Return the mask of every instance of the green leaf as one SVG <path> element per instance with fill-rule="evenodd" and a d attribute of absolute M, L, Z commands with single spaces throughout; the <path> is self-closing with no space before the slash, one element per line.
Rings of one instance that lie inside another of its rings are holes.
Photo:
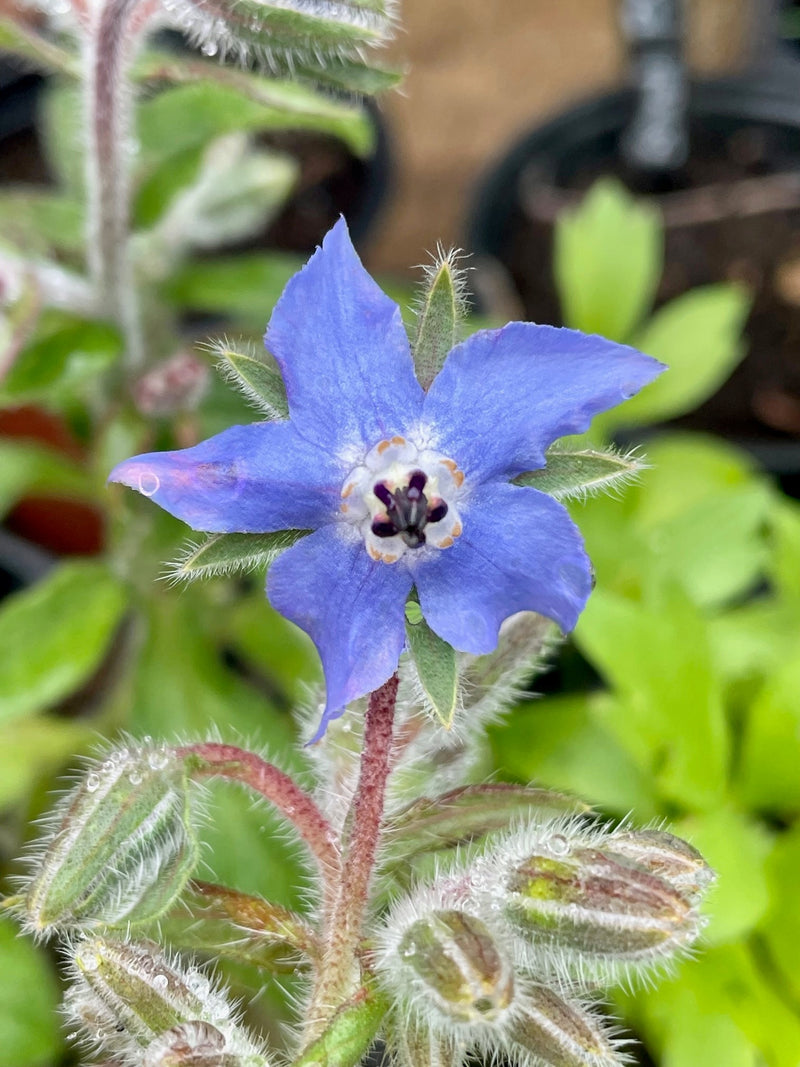
<path fill-rule="evenodd" d="M 41 189 L 29 188 L 23 191 L 16 189 L 6 189 L 0 192 L 0 223 L 3 239 L 22 251 L 27 258 L 44 257 L 54 252 L 75 256 L 82 254 L 85 246 L 85 212 L 82 204 L 77 200 Z"/>
<path fill-rule="evenodd" d="M 4 680 L 0 698 L 0 723 L 6 723 L 49 706 L 69 694 L 88 678 L 100 663 L 126 608 L 125 590 L 102 563 L 84 561 L 64 563 L 37 584 L 6 599 L 0 608 L 0 676 Z"/>
<path fill-rule="evenodd" d="M 626 455 L 610 449 L 601 451 L 591 449 L 576 451 L 567 450 L 562 446 L 556 445 L 547 450 L 545 467 L 539 470 L 525 472 L 514 479 L 514 484 L 536 488 L 560 500 L 583 497 L 596 492 L 615 492 L 636 478 L 643 465 L 640 459 L 630 454 Z"/>
<path fill-rule="evenodd" d="M 794 600 L 800 600 L 800 504 L 785 497 L 780 497 L 775 501 L 771 516 L 771 532 L 772 550 L 770 564 L 771 575 L 778 588 L 785 596 Z"/>
<path fill-rule="evenodd" d="M 281 375 L 274 361 L 257 358 L 250 354 L 233 349 L 226 339 L 212 345 L 212 349 L 218 357 L 217 367 L 225 380 L 234 385 L 248 398 L 259 411 L 273 419 L 288 419 L 289 412 L 285 386 Z"/>
<path fill-rule="evenodd" d="M 263 674 L 266 682 L 288 705 L 296 706 L 306 700 L 310 688 L 320 684 L 322 679 L 319 658 L 310 639 L 306 634 L 272 609 L 262 590 L 258 588 L 250 597 L 240 599 L 229 608 L 225 621 L 225 641 L 254 669 Z"/>
<path fill-rule="evenodd" d="M 800 812 L 800 678 L 800 660 L 798 656 L 795 628 L 793 646 L 783 664 L 778 664 L 750 706 L 744 725 L 739 773 L 738 791 L 744 802 L 755 809 L 786 813 Z"/>
<path fill-rule="evenodd" d="M 57 982 L 47 963 L 45 955 L 28 940 L 20 937 L 17 928 L 10 922 L 0 919 L 0 957 L 4 963 L 0 971 L 0 1067 L 45 1067 L 60 1060 L 63 1053 L 63 1042 L 57 1012 L 60 996 Z"/>
<path fill-rule="evenodd" d="M 656 1053 L 660 1062 L 671 1067 L 694 1067 L 706 1063 L 728 1067 L 728 1060 L 716 1055 L 734 1049 L 735 1063 L 769 1065 L 773 1067 L 795 1067 L 800 1059 L 800 1021 L 781 993 L 770 985 L 745 944 L 740 942 L 703 951 L 697 959 L 683 962 L 673 974 L 659 981 L 654 989 L 640 991 L 634 1000 L 626 997 L 626 1006 L 633 1015 L 636 1029 L 648 1039 L 648 1047 Z M 680 1058 L 704 1046 L 711 1046 L 712 1055 L 707 1059 Z M 721 1026 L 709 1033 L 709 1021 L 729 1020 L 738 1035 L 733 1035 L 731 1026 Z"/>
<path fill-rule="evenodd" d="M 382 863 L 383 867 L 406 863 L 415 855 L 464 845 L 493 831 L 506 829 L 511 822 L 525 818 L 544 819 L 567 815 L 585 814 L 590 809 L 587 804 L 561 793 L 546 789 L 502 783 L 461 786 L 435 798 L 421 797 L 389 819 Z"/>
<path fill-rule="evenodd" d="M 23 442 L 7 439 L 0 439 L 0 517 L 6 514 L 22 496 L 32 493 L 42 493 L 54 495 L 61 498 L 85 498 L 92 495 L 90 479 L 82 469 L 62 455 L 30 442 Z"/>
<path fill-rule="evenodd" d="M 450 729 L 453 723 L 458 701 L 458 673 L 455 650 L 432 630 L 423 619 L 415 624 L 407 623 L 406 632 L 409 649 L 422 687 L 432 710 L 445 728 Z"/>
<path fill-rule="evenodd" d="M 0 389 L 0 402 L 11 404 L 36 400 L 47 400 L 57 404 L 66 400 L 77 390 L 92 382 L 110 366 L 121 352 L 121 340 L 116 330 L 104 323 L 76 320 L 60 314 L 52 313 L 44 318 L 36 336 L 21 352 Z"/>
<path fill-rule="evenodd" d="M 677 832 L 691 842 L 700 851 L 717 874 L 717 881 L 711 888 L 702 905 L 703 912 L 710 917 L 704 932 L 704 940 L 712 944 L 722 944 L 732 942 L 748 934 L 756 925 L 767 910 L 769 899 L 765 865 L 771 845 L 770 836 L 763 827 L 747 816 L 726 808 L 685 820 L 678 825 Z"/>
<path fill-rule="evenodd" d="M 636 761 L 644 775 L 650 775 L 665 798 L 687 807 L 704 809 L 717 805 L 725 791 L 730 742 L 722 702 L 721 682 L 714 669 L 706 621 L 675 580 L 658 581 L 654 574 L 644 603 L 636 603 L 599 587 L 592 595 L 575 632 L 577 644 L 617 693 L 621 707 L 603 721 Z"/>
<path fill-rule="evenodd" d="M 68 191 L 72 199 L 83 202 L 86 176 L 86 146 L 82 120 L 84 111 L 83 92 L 79 84 L 59 80 L 49 84 L 40 99 L 38 120 L 43 133 L 41 141 L 49 167 L 57 178 L 58 185 Z"/>
<path fill-rule="evenodd" d="M 164 296 L 178 307 L 240 316 L 242 320 L 262 332 L 271 311 L 289 280 L 302 265 L 297 257 L 275 253 L 253 253 L 234 257 L 220 257 L 201 262 L 191 263 L 178 270 L 164 287 Z"/>
<path fill-rule="evenodd" d="M 566 324 L 589 333 L 597 333 L 618 341 L 625 341 L 651 305 L 661 272 L 663 251 L 662 226 L 657 212 L 645 203 L 634 200 L 619 183 L 606 179 L 594 185 L 577 210 L 563 213 L 557 223 L 555 235 L 555 276 Z"/>
<path fill-rule="evenodd" d="M 426 281 L 417 312 L 416 331 L 412 346 L 416 375 L 423 388 L 427 390 L 442 367 L 446 357 L 456 343 L 458 323 L 463 314 L 463 301 L 460 290 L 461 284 L 456 265 L 456 255 L 452 253 L 440 257 L 437 263 L 426 269 Z"/>
<path fill-rule="evenodd" d="M 284 551 L 309 532 L 288 530 L 264 534 L 219 534 L 209 536 L 207 540 L 199 544 L 190 544 L 188 550 L 169 568 L 172 580 L 188 580 L 219 575 L 229 576 L 237 573 L 265 569 Z"/>
<path fill-rule="evenodd" d="M 145 167 L 229 133 L 305 129 L 340 138 L 356 155 L 365 156 L 372 150 L 374 135 L 371 120 L 362 107 L 326 96 L 293 82 L 271 81 L 247 72 L 215 65 L 210 72 L 209 64 L 172 57 L 155 63 L 152 69 L 160 69 L 174 81 L 184 80 L 188 83 L 168 88 L 142 103 L 138 109 L 139 137 Z M 198 69 L 207 80 L 197 81 Z M 186 122 L 186 114 L 191 114 L 192 122 Z"/>
<path fill-rule="evenodd" d="M 604 424 L 646 424 L 674 418 L 694 409 L 715 392 L 729 376 L 746 352 L 741 335 L 751 302 L 750 294 L 739 285 L 722 283 L 692 290 L 659 309 L 632 341 L 635 347 L 667 364 L 669 370 L 621 407 L 618 412 L 604 418 Z"/>
<path fill-rule="evenodd" d="M 786 991 L 796 1002 L 800 1000 L 800 971 L 797 966 L 797 947 L 800 942 L 800 909 L 798 905 L 798 886 L 800 882 L 800 824 L 795 824 L 790 830 L 780 835 L 767 863 L 767 875 L 769 884 L 770 908 L 760 930 L 766 941 L 772 962 L 780 972 L 779 982 L 786 985 Z"/>
<path fill-rule="evenodd" d="M 45 776 L 50 777 L 78 752 L 88 752 L 97 739 L 96 731 L 80 723 L 53 717 L 40 716 L 35 718 L 15 721 L 0 727 L 0 809 L 7 808 L 23 799 Z"/>
<path fill-rule="evenodd" d="M 580 694 L 548 698 L 518 707 L 502 725 L 491 728 L 490 736 L 496 764 L 503 774 L 525 781 L 535 780 L 558 790 L 568 790 L 591 803 L 620 814 L 635 810 L 638 818 L 650 818 L 659 813 L 652 782 L 604 726 L 594 710 L 598 698 Z"/>

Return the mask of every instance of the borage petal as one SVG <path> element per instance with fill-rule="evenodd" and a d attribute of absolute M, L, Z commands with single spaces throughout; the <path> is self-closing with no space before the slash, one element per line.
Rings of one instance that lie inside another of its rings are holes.
<path fill-rule="evenodd" d="M 388 298 L 364 269 L 350 241 L 346 225 L 341 219 L 326 236 L 322 245 L 298 274 L 291 279 L 274 310 L 264 341 L 276 359 L 284 376 L 291 418 L 305 436 L 332 450 L 352 443 L 370 448 L 383 438 L 403 433 L 418 420 L 424 395 L 416 379 L 408 341 L 398 306 Z"/>
<path fill-rule="evenodd" d="M 108 478 L 141 492 L 194 529 L 209 532 L 270 532 L 287 528 L 310 529 L 329 521 L 337 513 L 343 472 L 331 455 L 302 438 L 288 422 L 235 426 L 189 449 L 139 455 L 118 465 Z"/>
<path fill-rule="evenodd" d="M 560 436 L 585 432 L 593 416 L 624 401 L 664 371 L 665 365 L 627 346 L 573 330 L 515 322 L 498 330 L 480 331 L 455 348 L 431 386 L 425 401 L 425 416 L 437 432 L 437 448 L 454 459 L 470 478 L 510 477 L 545 465 L 544 450 Z"/>
<path fill-rule="evenodd" d="M 318 649 L 324 670 L 327 698 L 325 712 L 314 741 L 322 735 L 329 721 L 340 715 L 348 702 L 376 689 L 388 679 L 396 668 L 405 640 L 405 602 L 412 585 L 412 579 L 406 567 L 375 562 L 367 555 L 361 535 L 341 523 L 322 528 L 302 540 L 279 557 L 268 573 L 267 594 L 274 608 L 295 623 L 311 637 Z"/>
<path fill-rule="evenodd" d="M 556 621 L 565 632 L 573 629 L 591 591 L 591 567 L 579 532 L 562 505 L 537 490 L 498 483 L 486 485 L 463 512 L 463 532 L 451 548 L 427 555 L 414 569 L 422 613 L 433 630 L 457 649 L 475 654 L 489 653 L 496 647 L 500 625 L 506 617 L 523 610 L 535 611 Z"/>

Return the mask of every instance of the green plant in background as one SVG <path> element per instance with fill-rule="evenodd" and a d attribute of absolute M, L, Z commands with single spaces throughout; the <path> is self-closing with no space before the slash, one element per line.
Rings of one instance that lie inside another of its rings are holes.
<path fill-rule="evenodd" d="M 800 508 L 758 471 L 747 455 L 712 437 L 670 431 L 647 441 L 648 469 L 619 504 L 595 498 L 576 507 L 599 583 L 573 637 L 578 649 L 600 677 L 594 687 L 521 706 L 492 736 L 497 765 L 507 774 L 574 791 L 609 813 L 668 821 L 705 853 L 720 876 L 708 900 L 707 948 L 658 987 L 619 1000 L 627 1017 L 659 1061 L 674 1067 L 711 1063 L 788 1067 L 800 1058 L 800 999 L 794 957 L 799 933 L 796 889 L 800 858 Z M 611 183 L 596 185 L 578 210 L 559 221 L 555 270 L 568 324 L 632 341 L 671 366 L 672 370 L 618 413 L 603 418 L 606 435 L 620 425 L 646 427 L 692 410 L 725 379 L 742 354 L 740 331 L 748 306 L 747 294 L 733 284 L 693 290 L 647 317 L 660 274 L 662 237 L 658 216 Z"/>
<path fill-rule="evenodd" d="M 38 582 L 0 605 L 0 871 L 4 879 L 67 756 L 91 750 L 100 734 L 162 732 L 168 704 L 172 731 L 205 735 L 224 720 L 236 736 L 255 735 L 276 749 L 286 749 L 294 731 L 283 712 L 299 698 L 299 677 L 316 671 L 308 646 L 248 588 L 193 588 L 180 595 L 155 580 L 174 551 L 179 524 L 131 513 L 104 488 L 109 469 L 123 456 L 151 444 L 185 443 L 232 421 L 250 421 L 253 410 L 208 373 L 214 359 L 238 375 L 297 259 L 274 252 L 225 253 L 225 248 L 263 230 L 293 191 L 299 168 L 289 151 L 266 147 L 262 136 L 302 130 L 336 139 L 359 157 L 371 153 L 375 131 L 361 99 L 397 83 L 398 76 L 365 58 L 392 33 L 391 6 L 381 3 L 263 3 L 233 6 L 114 3 L 91 5 L 54 3 L 45 22 L 0 17 L 0 50 L 14 63 L 49 75 L 40 97 L 37 134 L 48 184 L 0 188 L 0 409 L 36 404 L 66 423 L 75 444 L 67 454 L 21 439 L 0 438 L 0 517 L 31 493 L 66 502 L 91 507 L 103 526 L 105 549 L 100 557 L 56 562 Z M 57 995 L 51 961 L 1 921 L 0 1063 L 8 1067 L 57 1062 L 65 1042 L 54 1011 Z M 202 837 L 217 853 L 220 877 L 247 888 L 257 871 L 270 871 L 275 896 L 292 905 L 302 892 L 296 863 L 269 813 L 252 813 L 225 793 Z M 204 357 L 192 350 L 209 329 L 197 325 L 198 313 L 222 323 L 231 338 Z M 162 33 L 173 26 L 203 47 L 198 53 Z M 236 53 L 233 66 L 218 62 L 223 51 Z"/>

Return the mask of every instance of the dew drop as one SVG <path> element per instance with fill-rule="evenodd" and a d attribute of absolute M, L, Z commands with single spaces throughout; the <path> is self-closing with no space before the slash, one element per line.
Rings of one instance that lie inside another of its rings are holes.
<path fill-rule="evenodd" d="M 146 734 L 141 738 L 143 746 L 149 746 L 153 744 L 153 738 L 150 734 Z"/>
<path fill-rule="evenodd" d="M 163 993 L 168 987 L 169 982 L 167 976 L 163 974 L 155 974 L 152 979 L 152 984 L 154 988 Z"/>
<path fill-rule="evenodd" d="M 408 946 L 403 949 L 401 953 L 402 957 L 407 959 L 411 958 L 415 955 L 416 949 L 412 946 Z"/>
<path fill-rule="evenodd" d="M 555 834 L 550 837 L 548 844 L 550 851 L 556 855 L 566 855 L 569 851 L 569 843 L 566 837 L 562 834 Z"/>
<path fill-rule="evenodd" d="M 137 768 L 133 768 L 128 774 L 128 778 L 129 782 L 133 785 L 137 785 L 141 783 L 143 778 L 142 772 Z"/>
<path fill-rule="evenodd" d="M 98 970 L 99 966 L 99 962 L 96 956 L 88 950 L 87 952 L 81 953 L 77 961 L 82 970 L 92 973 Z"/>
<path fill-rule="evenodd" d="M 187 978 L 187 986 L 191 992 L 201 998 L 207 995 L 210 987 L 209 980 L 202 974 L 198 972 L 189 975 Z"/>
<path fill-rule="evenodd" d="M 138 479 L 138 489 L 143 495 L 149 497 L 154 495 L 160 487 L 160 480 L 157 475 L 151 472 L 143 472 Z"/>
<path fill-rule="evenodd" d="M 209 57 L 212 57 L 216 55 L 218 51 L 218 45 L 213 41 L 208 41 L 202 45 L 201 50 L 203 54 Z"/>
<path fill-rule="evenodd" d="M 92 772 L 87 776 L 85 784 L 87 792 L 92 793 L 96 791 L 100 785 L 100 776 L 96 773 Z"/>
<path fill-rule="evenodd" d="M 148 764 L 150 768 L 157 771 L 166 767 L 169 761 L 169 755 L 163 750 L 158 750 L 151 753 L 148 757 Z"/>

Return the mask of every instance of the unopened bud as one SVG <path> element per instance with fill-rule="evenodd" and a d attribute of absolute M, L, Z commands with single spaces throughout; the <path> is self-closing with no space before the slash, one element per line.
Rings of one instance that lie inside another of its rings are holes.
<path fill-rule="evenodd" d="M 41 937 L 70 927 L 125 926 L 158 918 L 168 910 L 185 886 L 199 860 L 184 764 L 164 746 L 145 745 L 112 750 L 104 760 L 95 760 L 76 787 L 64 797 L 51 818 L 50 831 L 38 845 L 32 859 L 33 870 L 26 882 L 24 909 L 28 927 Z"/>
<path fill-rule="evenodd" d="M 393 965 L 399 963 L 406 986 L 410 980 L 416 994 L 434 1006 L 448 1020 L 464 1024 L 493 1023 L 505 1013 L 514 1000 L 514 974 L 509 955 L 482 919 L 461 910 L 432 910 L 409 925 L 398 940 Z"/>
<path fill-rule="evenodd" d="M 266 1067 L 266 1056 L 238 1023 L 231 1003 L 202 971 L 166 957 L 156 944 L 149 942 L 136 943 L 94 937 L 77 945 L 73 950 L 72 967 L 74 982 L 64 1001 L 68 1012 L 84 1029 L 102 1052 L 154 1067 Z"/>
<path fill-rule="evenodd" d="M 133 400 L 140 413 L 149 416 L 169 416 L 182 411 L 190 411 L 195 409 L 206 391 L 210 377 L 210 371 L 206 363 L 189 351 L 180 351 L 148 371 L 133 387 Z"/>
<path fill-rule="evenodd" d="M 715 874 L 698 850 L 682 839 L 667 832 L 651 828 L 640 831 L 629 831 L 613 833 L 608 839 L 608 851 L 634 863 L 652 874 L 664 879 L 681 892 L 693 900 L 703 894 L 715 880 Z"/>
<path fill-rule="evenodd" d="M 551 835 L 548 846 L 513 864 L 503 880 L 504 915 L 536 955 L 549 957 L 550 962 L 576 964 L 581 972 L 594 963 L 599 964 L 600 973 L 610 977 L 616 965 L 628 966 L 655 962 L 689 944 L 699 932 L 699 920 L 690 900 L 669 882 L 601 848 L 570 843 L 565 835 Z"/>
<path fill-rule="evenodd" d="M 506 1045 L 511 1061 L 519 1061 L 518 1051 L 522 1049 L 531 1056 L 536 1064 L 544 1063 L 556 1067 L 618 1067 L 621 1062 L 618 1043 L 603 1025 L 598 1015 L 580 1001 L 568 1000 L 549 987 L 536 985 L 526 993 L 524 1009 L 511 1019 L 506 1030 Z"/>

